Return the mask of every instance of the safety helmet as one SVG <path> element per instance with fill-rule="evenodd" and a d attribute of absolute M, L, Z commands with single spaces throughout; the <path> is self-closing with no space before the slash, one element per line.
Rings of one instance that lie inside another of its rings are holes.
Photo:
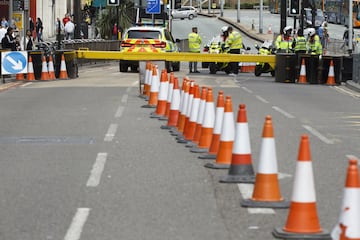
<path fill-rule="evenodd" d="M 223 26 L 221 29 L 222 34 L 223 33 L 227 31 L 228 30 L 228 26 Z"/>
<path fill-rule="evenodd" d="M 288 31 L 292 31 L 292 27 L 290 26 L 285 26 L 287 27 L 284 27 L 283 32 L 285 35 Z"/>
<path fill-rule="evenodd" d="M 308 36 L 310 36 L 311 37 L 315 35 L 316 31 L 314 28 L 309 28 L 308 31 Z"/>

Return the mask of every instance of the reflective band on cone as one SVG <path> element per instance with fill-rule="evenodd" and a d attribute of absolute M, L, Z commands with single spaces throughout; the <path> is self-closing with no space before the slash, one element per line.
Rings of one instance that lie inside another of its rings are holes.
<path fill-rule="evenodd" d="M 165 69 L 163 69 L 161 75 L 159 91 L 158 100 L 156 108 L 156 111 L 150 114 L 150 117 L 153 118 L 160 118 L 160 117 L 165 115 L 166 106 L 167 96 L 168 86 L 169 84 L 167 74 L 167 70 Z"/>

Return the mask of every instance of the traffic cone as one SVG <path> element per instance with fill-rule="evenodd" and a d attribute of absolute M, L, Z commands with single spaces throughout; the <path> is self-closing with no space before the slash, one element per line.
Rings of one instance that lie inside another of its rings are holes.
<path fill-rule="evenodd" d="M 198 144 L 201 136 L 201 131 L 204 118 L 205 109 L 206 105 L 207 89 L 207 87 L 203 86 L 201 90 L 201 94 L 200 101 L 199 111 L 197 116 L 196 125 L 194 136 L 192 140 L 192 142 L 187 143 L 185 146 L 189 148 L 197 147 Z"/>
<path fill-rule="evenodd" d="M 42 66 L 41 79 L 39 79 L 45 81 L 50 80 L 48 69 L 47 65 L 46 58 L 44 55 L 42 58 Z"/>
<path fill-rule="evenodd" d="M 173 90 L 171 103 L 170 107 L 168 120 L 166 125 L 161 126 L 161 129 L 167 129 L 176 128 L 178 120 L 179 114 L 180 104 L 180 100 L 181 96 L 180 95 L 180 91 L 177 77 L 174 77 L 174 85 Z"/>
<path fill-rule="evenodd" d="M 181 143 L 186 143 L 191 142 L 194 136 L 196 128 L 196 124 L 197 116 L 199 111 L 200 103 L 200 89 L 198 84 L 194 84 L 194 87 L 193 92 L 194 92 L 192 101 L 191 106 L 190 110 L 189 108 L 190 116 L 188 121 L 186 124 L 186 131 L 184 131 L 184 135 L 183 139 L 179 139 L 178 142 Z"/>
<path fill-rule="evenodd" d="M 150 86 L 149 82 L 152 74 L 152 63 L 149 61 L 147 61 L 146 64 L 145 76 L 144 80 L 144 84 L 143 88 L 142 95 L 139 96 L 143 98 L 149 97 L 150 93 Z"/>
<path fill-rule="evenodd" d="M 297 83 L 305 84 L 307 83 L 306 72 L 305 61 L 303 57 L 300 70 L 300 75 Z"/>
<path fill-rule="evenodd" d="M 218 93 L 217 104 L 215 115 L 215 122 L 210 147 L 208 153 L 199 156 L 198 158 L 203 159 L 216 159 L 216 156 L 219 148 L 220 142 L 220 138 L 222 126 L 223 117 L 224 113 L 224 105 L 225 107 L 223 91 L 220 90 Z"/>
<path fill-rule="evenodd" d="M 67 72 L 65 60 L 64 54 L 63 53 L 61 57 L 60 70 L 58 79 L 62 80 L 66 80 L 69 79 Z"/>
<path fill-rule="evenodd" d="M 175 77 L 174 72 L 171 72 L 170 75 L 167 94 L 167 99 L 166 103 L 165 112 L 164 116 L 160 117 L 159 120 L 162 120 L 167 121 L 169 116 L 170 109 L 172 97 L 174 85 L 174 79 Z"/>
<path fill-rule="evenodd" d="M 54 70 L 54 66 L 52 57 L 50 54 L 49 59 L 48 65 L 49 75 L 49 80 L 54 80 L 56 79 Z"/>
<path fill-rule="evenodd" d="M 332 59 L 330 62 L 330 63 L 328 75 L 326 85 L 336 85 L 335 81 L 334 70 L 334 64 Z"/>
<path fill-rule="evenodd" d="M 173 130 L 171 130 L 171 134 L 175 136 L 179 136 L 183 134 L 186 116 L 186 110 L 189 96 L 190 84 L 190 80 L 186 78 L 183 79 L 183 84 L 181 97 L 180 110 L 177 124 L 177 128 Z"/>
<path fill-rule="evenodd" d="M 359 240 L 360 238 L 360 182 L 359 176 L 358 161 L 355 159 L 349 159 L 349 165 L 347 171 L 347 175 L 345 183 L 345 188 L 343 194 L 343 198 L 340 213 L 339 221 L 335 227 L 332 231 L 331 235 L 333 240 Z"/>
<path fill-rule="evenodd" d="M 166 106 L 167 94 L 169 82 L 168 83 L 167 70 L 165 69 L 163 69 L 161 73 L 160 85 L 159 90 L 158 100 L 156 108 L 156 111 L 150 114 L 150 117 L 153 118 L 160 118 L 160 117 L 165 115 Z"/>
<path fill-rule="evenodd" d="M 185 98 L 184 102 L 185 106 L 184 111 L 185 112 L 183 124 L 181 127 L 181 130 L 183 130 L 178 132 L 181 132 L 177 135 L 177 139 L 179 143 L 184 143 L 188 142 L 184 140 L 185 135 L 186 135 L 188 130 L 188 126 L 189 122 L 191 109 L 194 96 L 194 88 L 195 84 L 193 80 L 190 80 L 189 88 L 187 97 L 185 94 Z"/>
<path fill-rule="evenodd" d="M 220 139 L 219 148 L 218 152 L 216 156 L 216 161 L 214 162 L 203 165 L 208 168 L 217 169 L 228 169 L 231 162 L 233 144 L 235 136 L 235 126 L 232 105 L 231 97 L 226 95 L 224 110 Z"/>
<path fill-rule="evenodd" d="M 227 175 L 220 177 L 219 181 L 222 183 L 255 183 L 255 176 L 252 164 L 252 157 L 250 144 L 249 129 L 247 119 L 246 108 L 245 104 L 240 104 L 239 107 L 235 132 L 235 136 L 234 145 L 232 151 L 231 161 L 229 170 Z M 224 122 L 223 125 L 224 128 Z"/>
<path fill-rule="evenodd" d="M 34 69 L 32 61 L 32 57 L 30 56 L 29 55 L 28 64 L 28 68 L 27 81 L 35 81 Z"/>
<path fill-rule="evenodd" d="M 299 150 L 298 158 L 294 180 L 293 191 L 287 221 L 283 228 L 275 228 L 272 233 L 274 237 L 282 239 L 331 239 L 330 234 L 321 228 L 317 212 L 316 200 L 312 165 L 309 141 L 308 135 L 302 135 Z"/>
<path fill-rule="evenodd" d="M 268 32 L 268 34 L 272 34 L 272 25 L 270 24 L 268 28 L 267 34 Z"/>
<path fill-rule="evenodd" d="M 153 65 L 152 68 L 151 86 L 150 91 L 150 95 L 148 100 L 148 104 L 141 107 L 145 108 L 156 108 L 158 100 L 159 88 L 160 84 L 160 80 L 158 76 L 158 69 L 157 65 Z"/>
<path fill-rule="evenodd" d="M 281 196 L 280 189 L 278 181 L 278 172 L 276 152 L 275 145 L 274 133 L 271 116 L 266 116 L 262 136 L 262 143 L 260 153 L 258 171 L 256 176 L 253 194 L 251 199 L 248 199 L 241 202 L 241 206 L 245 207 L 268 208 L 288 208 L 290 203 L 288 201 L 284 201 L 283 197 Z"/>
<path fill-rule="evenodd" d="M 24 74 L 23 73 L 20 73 L 16 74 L 16 80 L 19 81 L 24 81 L 25 79 Z"/>
<path fill-rule="evenodd" d="M 207 152 L 209 147 L 210 147 L 212 135 L 215 119 L 215 109 L 214 105 L 212 88 L 210 86 L 207 91 L 206 98 L 206 102 L 205 106 L 204 115 L 199 142 L 197 147 L 194 147 L 190 149 L 191 152 L 196 153 L 203 153 Z"/>

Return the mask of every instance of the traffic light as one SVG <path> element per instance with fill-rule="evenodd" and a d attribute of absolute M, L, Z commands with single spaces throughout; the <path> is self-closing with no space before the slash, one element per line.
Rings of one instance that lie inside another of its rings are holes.
<path fill-rule="evenodd" d="M 16 11 L 23 11 L 24 9 L 24 0 L 14 0 L 13 3 L 13 10 Z"/>
<path fill-rule="evenodd" d="M 107 5 L 110 6 L 119 6 L 119 1 L 121 0 L 107 0 Z"/>
<path fill-rule="evenodd" d="M 290 0 L 289 5 L 289 16 L 296 16 L 300 14 L 300 0 Z"/>

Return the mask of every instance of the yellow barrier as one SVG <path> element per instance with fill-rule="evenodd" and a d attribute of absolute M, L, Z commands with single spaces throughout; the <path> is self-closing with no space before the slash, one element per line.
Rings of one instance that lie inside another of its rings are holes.
<path fill-rule="evenodd" d="M 276 60 L 275 59 L 275 55 L 269 55 L 247 54 L 221 54 L 199 53 L 177 52 L 160 52 L 156 53 L 140 52 L 133 52 L 107 51 L 88 51 L 80 49 L 76 51 L 77 58 L 96 59 L 111 60 L 127 60 L 150 61 L 184 61 L 191 62 L 189 61 L 206 62 L 268 62 L 274 69 Z"/>

